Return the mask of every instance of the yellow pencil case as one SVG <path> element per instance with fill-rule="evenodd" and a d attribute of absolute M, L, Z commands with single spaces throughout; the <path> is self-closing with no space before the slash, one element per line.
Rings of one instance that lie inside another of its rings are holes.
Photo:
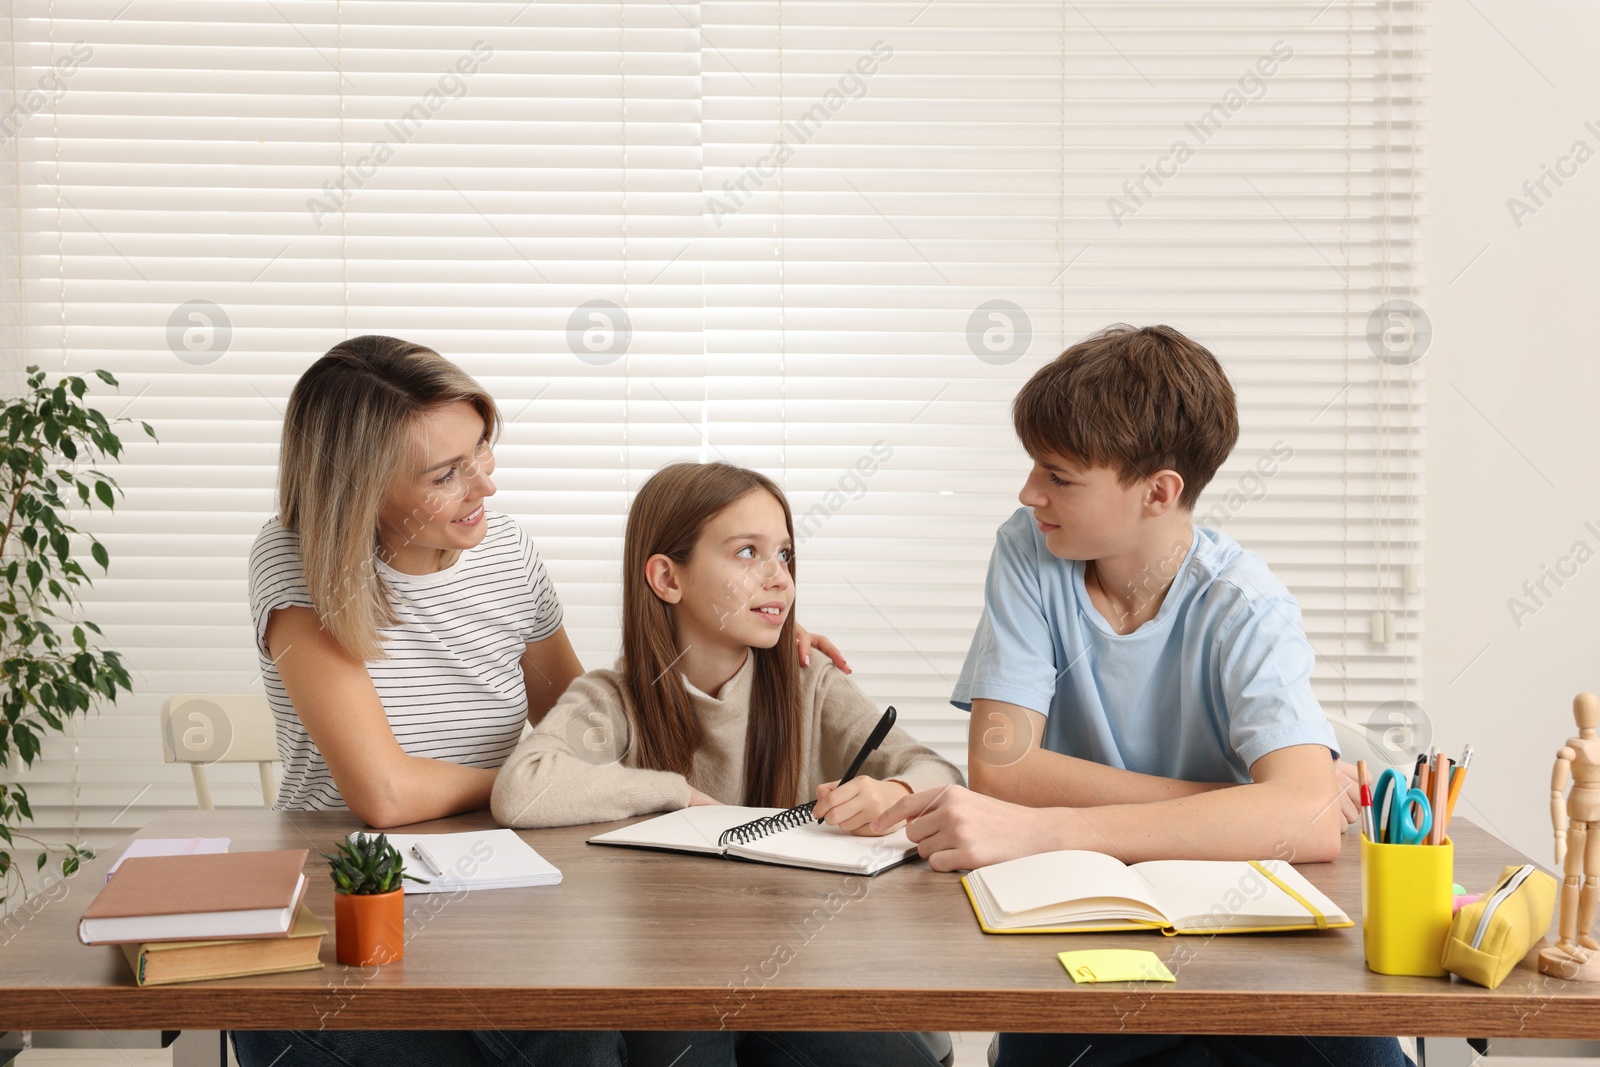
<path fill-rule="evenodd" d="M 1532 864 L 1505 866 L 1494 890 L 1455 915 L 1441 961 L 1445 969 L 1469 981 L 1491 988 L 1498 986 L 1550 926 L 1558 885 L 1555 879 Z"/>

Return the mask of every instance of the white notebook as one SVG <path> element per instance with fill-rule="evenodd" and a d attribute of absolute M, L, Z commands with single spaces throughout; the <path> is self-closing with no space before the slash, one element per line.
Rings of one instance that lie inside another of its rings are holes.
<path fill-rule="evenodd" d="M 1130 866 L 1099 852 L 1067 850 L 1043 853 L 979 868 L 962 878 L 982 928 L 991 933 L 1064 932 L 1151 928 L 1177 933 L 1217 933 L 1326 928 L 1353 925 L 1348 916 L 1290 865 L 1281 861 L 1149 861 Z"/>
<path fill-rule="evenodd" d="M 230 838 L 146 838 L 134 839 L 105 874 L 107 882 L 126 859 L 141 857 L 225 853 L 229 850 Z"/>
<path fill-rule="evenodd" d="M 426 884 L 407 880 L 403 889 L 409 894 L 552 885 L 561 883 L 562 873 L 509 828 L 441 834 L 387 834 L 387 839 L 401 853 L 406 873 L 426 879 Z"/>
<path fill-rule="evenodd" d="M 685 808 L 589 838 L 591 844 L 616 845 L 729 856 L 773 864 L 872 875 L 916 857 L 917 849 L 902 829 L 880 837 L 856 836 L 834 827 L 818 824 L 807 808 L 771 808 L 709 805 Z"/>

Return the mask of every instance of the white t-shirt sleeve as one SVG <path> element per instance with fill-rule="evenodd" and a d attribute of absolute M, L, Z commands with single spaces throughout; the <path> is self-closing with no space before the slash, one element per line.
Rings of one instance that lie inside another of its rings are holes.
<path fill-rule="evenodd" d="M 525 641 L 534 642 L 548 637 L 561 627 L 563 620 L 563 610 L 557 594 L 536 547 L 530 537 L 518 526 L 517 534 L 521 547 L 524 565 L 535 606 L 533 621 L 524 636 Z"/>
<path fill-rule="evenodd" d="M 304 575 L 299 549 L 299 536 L 284 529 L 274 518 L 258 534 L 249 556 L 249 596 L 256 641 L 261 652 L 270 657 L 265 634 L 273 610 L 290 606 L 314 607 Z"/>

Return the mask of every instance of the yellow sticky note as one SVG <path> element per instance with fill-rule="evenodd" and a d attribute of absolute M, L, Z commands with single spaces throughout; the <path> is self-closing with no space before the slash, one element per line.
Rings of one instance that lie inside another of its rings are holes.
<path fill-rule="evenodd" d="M 1058 958 L 1076 983 L 1131 981 L 1150 981 L 1175 982 L 1176 978 L 1155 953 L 1145 950 L 1099 949 L 1060 952 Z"/>

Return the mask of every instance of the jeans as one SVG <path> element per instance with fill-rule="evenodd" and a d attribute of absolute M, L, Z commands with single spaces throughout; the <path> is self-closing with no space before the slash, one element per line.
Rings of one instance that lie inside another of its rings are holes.
<path fill-rule="evenodd" d="M 334 1031 L 258 1031 L 238 1030 L 230 1032 L 240 1067 L 569 1067 L 620 1067 L 625 1062 L 621 1036 L 617 1031 Z"/>
<path fill-rule="evenodd" d="M 937 1067 L 939 1061 L 932 1053 L 928 1038 L 920 1033 L 879 1032 L 625 1031 L 629 1067 L 762 1067 Z"/>
<path fill-rule="evenodd" d="M 1415 1067 L 1394 1038 L 1344 1037 L 1103 1034 L 1000 1034 L 996 1067 L 1158 1067 L 1303 1067 L 1309 1065 L 1339 1067 Z"/>

